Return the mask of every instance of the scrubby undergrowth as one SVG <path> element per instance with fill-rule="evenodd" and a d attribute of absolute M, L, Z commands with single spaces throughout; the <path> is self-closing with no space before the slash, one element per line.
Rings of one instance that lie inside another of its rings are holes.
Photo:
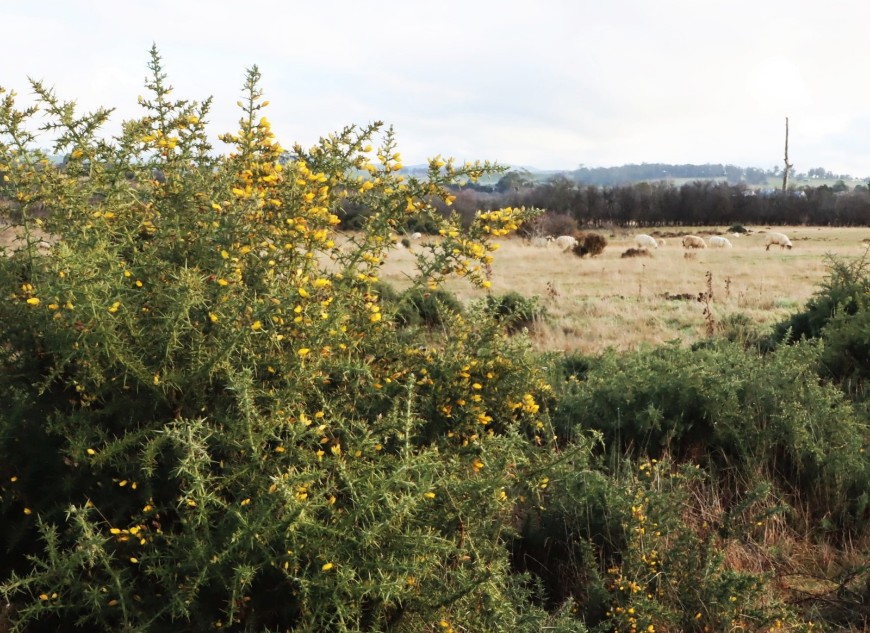
<path fill-rule="evenodd" d="M 576 357 L 537 354 L 522 333 L 545 315 L 535 300 L 509 293 L 462 308 L 439 286 L 448 275 L 487 288 L 495 237 L 511 233 L 535 214 L 522 208 L 479 212 L 471 222 L 441 213 L 454 199 L 449 184 L 478 178 L 499 168 L 433 158 L 426 178 L 404 178 L 392 131 L 375 124 L 326 136 L 314 148 L 284 151 L 271 133 L 255 69 L 247 73 L 239 131 L 223 136 L 226 154 L 210 148 L 204 128 L 210 103 L 174 102 L 155 49 L 141 118 L 125 122 L 119 139 L 98 137 L 107 110 L 83 115 L 36 82 L 40 110 L 18 110 L 9 92 L 0 104 L 0 209 L 21 239 L 0 258 L 0 543 L 1 626 L 18 631 L 583 631 L 811 630 L 827 623 L 858 627 L 865 618 L 867 570 L 842 564 L 838 601 L 799 601 L 783 587 L 781 572 L 792 562 L 782 543 L 819 542 L 854 551 L 866 536 L 868 473 L 864 374 L 858 361 L 835 370 L 831 358 L 859 359 L 866 295 L 849 291 L 813 341 L 778 347 L 720 342 L 690 350 L 667 347 L 627 356 Z M 416 253 L 417 273 L 401 296 L 377 279 L 397 233 L 420 225 L 440 238 Z M 43 114 L 65 164 L 53 166 L 38 149 L 34 123 Z M 352 248 L 336 247 L 336 226 L 352 213 L 361 225 Z M 847 284 L 866 283 L 866 270 L 858 268 Z"/>

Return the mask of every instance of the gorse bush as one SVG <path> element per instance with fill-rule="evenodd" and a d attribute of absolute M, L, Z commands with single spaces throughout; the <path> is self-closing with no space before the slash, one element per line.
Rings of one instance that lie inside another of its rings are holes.
<path fill-rule="evenodd" d="M 487 307 L 492 311 L 496 319 L 503 323 L 509 332 L 518 332 L 525 328 L 530 328 L 536 320 L 544 316 L 545 310 L 537 297 L 525 297 L 514 290 L 500 295 L 488 295 L 485 300 Z"/>
<path fill-rule="evenodd" d="M 833 259 L 829 262 L 829 273 L 819 289 L 803 309 L 776 326 L 773 337 L 777 341 L 793 342 L 805 338 L 821 338 L 824 342 L 822 361 L 826 374 L 840 382 L 846 392 L 857 399 L 867 399 L 867 383 L 870 378 L 870 260 L 866 251 L 863 256 L 853 261 L 845 261 Z"/>
<path fill-rule="evenodd" d="M 701 493 L 706 489 L 704 473 L 698 468 L 688 465 L 677 467 L 667 462 L 641 460 L 636 464 L 627 464 L 619 468 L 614 479 L 624 483 L 623 491 L 611 490 L 612 506 L 600 510 L 619 524 L 623 544 L 611 559 L 603 582 L 610 602 L 597 631 L 646 631 L 665 630 L 688 631 L 769 630 L 813 631 L 813 625 L 802 622 L 783 602 L 771 598 L 769 576 L 762 572 L 735 569 L 728 559 L 728 551 L 743 546 L 753 530 L 757 530 L 771 514 L 769 507 L 759 513 L 749 502 L 745 511 L 732 517 L 711 512 L 711 503 Z M 764 497 L 761 489 L 752 493 L 754 497 Z"/>
<path fill-rule="evenodd" d="M 785 626 L 787 630 L 811 630 L 782 601 L 773 599 L 769 575 L 760 570 L 736 570 L 727 553 L 744 546 L 775 512 L 761 488 L 739 513 L 725 514 L 706 496 L 712 489 L 702 469 L 689 465 L 679 466 L 666 460 L 618 461 L 613 468 L 590 469 L 586 464 L 566 463 L 550 475 L 542 504 L 524 512 L 521 537 L 513 543 L 514 565 L 541 580 L 551 598 L 571 604 L 574 612 L 594 631 L 726 631 L 740 627 L 758 631 Z"/>
<path fill-rule="evenodd" d="M 619 454 L 659 457 L 665 454 L 709 466 L 732 478 L 723 486 L 738 497 L 746 482 L 760 478 L 773 481 L 783 493 L 796 498 L 817 518 L 832 517 L 854 526 L 866 508 L 870 466 L 865 448 L 868 437 L 868 426 L 835 385 L 820 381 L 817 372 L 822 346 L 807 343 L 783 347 L 765 356 L 737 344 L 724 342 L 695 350 L 667 347 L 622 357 L 610 352 L 592 360 L 582 376 L 567 376 L 554 383 L 557 403 L 551 414 L 558 434 L 569 439 L 585 428 L 601 431 L 609 451 Z"/>
<path fill-rule="evenodd" d="M 461 313 L 463 309 L 461 302 L 454 294 L 442 288 L 432 290 L 424 288 L 414 287 L 402 293 L 398 300 L 395 311 L 395 319 L 397 323 L 404 326 L 421 325 L 430 328 L 444 325 L 449 318 L 449 313 Z"/>
<path fill-rule="evenodd" d="M 0 166 L 6 217 L 23 240 L 0 259 L 0 402 L 0 522 L 3 538 L 0 584 L 13 630 L 200 631 L 212 630 L 377 631 L 540 630 L 563 621 L 532 606 L 526 586 L 510 573 L 506 547 L 516 498 L 535 499 L 553 435 L 537 403 L 548 390 L 526 346 L 509 340 L 496 320 L 450 313 L 451 337 L 429 335 L 425 349 L 413 343 L 384 311 L 377 274 L 394 232 L 416 218 L 437 226 L 438 244 L 417 254 L 419 269 L 412 287 L 435 293 L 446 275 L 459 275 L 485 288 L 494 245 L 489 238 L 513 232 L 529 214 L 520 208 L 483 212 L 468 227 L 434 212 L 429 200 L 452 202 L 446 184 L 479 178 L 495 167 L 432 159 L 427 179 L 404 178 L 393 134 L 378 123 L 329 135 L 308 151 L 297 145 L 289 156 L 272 135 L 254 67 L 246 76 L 239 131 L 220 137 L 230 150 L 220 155 L 208 143 L 205 128 L 210 102 L 173 101 L 159 55 L 153 49 L 142 118 L 126 121 L 118 139 L 97 137 L 109 111 L 81 114 L 39 83 L 33 85 L 40 105 L 21 111 L 6 91 L 0 104 Z M 336 248 L 334 230 L 344 209 L 367 209 L 355 250 Z M 56 168 L 35 148 L 37 115 L 67 161 Z"/>
<path fill-rule="evenodd" d="M 863 257 L 851 262 L 834 259 L 829 260 L 829 273 L 819 289 L 802 310 L 776 326 L 775 335 L 778 340 L 794 341 L 803 338 L 815 338 L 821 336 L 825 327 L 837 313 L 856 314 L 870 291 L 870 263 L 866 252 Z"/>

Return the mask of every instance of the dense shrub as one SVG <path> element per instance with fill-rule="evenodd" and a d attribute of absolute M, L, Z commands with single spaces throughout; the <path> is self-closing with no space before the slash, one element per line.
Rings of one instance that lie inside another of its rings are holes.
<path fill-rule="evenodd" d="M 819 289 L 802 310 L 776 326 L 774 330 L 774 340 L 792 342 L 807 338 L 820 338 L 825 342 L 822 358 L 826 373 L 842 383 L 846 391 L 858 399 L 867 398 L 867 384 L 870 379 L 870 260 L 866 251 L 863 256 L 853 261 L 831 259 L 829 273 Z"/>
<path fill-rule="evenodd" d="M 425 216 L 413 216 L 408 219 L 404 227 L 404 232 L 411 233 L 419 232 L 423 234 L 437 234 L 441 227 L 437 217 Z"/>
<path fill-rule="evenodd" d="M 689 464 L 681 467 L 666 461 L 644 460 L 637 462 L 619 461 L 612 470 L 594 469 L 569 461 L 547 481 L 543 504 L 525 513 L 520 537 L 514 544 L 514 565 L 540 579 L 555 599 L 569 603 L 593 631 L 727 631 L 751 622 L 753 631 L 784 626 L 789 630 L 807 630 L 807 625 L 779 600 L 771 599 L 771 584 L 765 572 L 734 569 L 726 553 L 742 547 L 778 510 L 770 505 L 763 487 L 752 492 L 738 511 L 724 514 L 709 495 L 714 490 L 702 470 Z"/>
<path fill-rule="evenodd" d="M 432 290 L 415 287 L 402 293 L 396 306 L 395 319 L 398 324 L 405 326 L 411 326 L 422 325 L 430 328 L 443 325 L 448 319 L 448 313 L 460 313 L 463 309 L 462 303 L 454 294 L 442 288 Z"/>
<path fill-rule="evenodd" d="M 753 348 L 759 351 L 770 351 L 772 348 L 769 335 L 762 331 L 756 323 L 750 317 L 743 313 L 732 313 L 723 316 L 718 324 L 718 335 L 728 341 L 738 343 L 747 348 Z"/>
<path fill-rule="evenodd" d="M 425 179 L 404 178 L 392 132 L 378 125 L 345 128 L 308 150 L 295 146 L 289 159 L 269 130 L 255 67 L 247 74 L 239 132 L 221 137 L 231 148 L 223 155 L 210 148 L 204 126 L 209 104 L 174 100 L 154 50 L 142 118 L 126 122 L 116 142 L 95 137 L 108 112 L 81 115 L 35 82 L 39 106 L 58 137 L 54 150 L 69 159 L 57 169 L 37 149 L 33 111 L 17 111 L 12 93 L 0 101 L 0 167 L 6 175 L 2 193 L 14 201 L 7 214 L 25 245 L 0 257 L 0 537 L 0 588 L 15 630 L 40 631 L 280 631 L 569 630 L 564 615 L 548 615 L 529 602 L 530 588 L 510 571 L 507 547 L 515 505 L 537 498 L 537 481 L 549 470 L 551 431 L 537 403 L 547 389 L 528 348 L 482 311 L 469 319 L 448 313 L 450 337 L 431 331 L 423 348 L 386 317 L 377 275 L 395 227 L 415 214 L 432 215 L 427 199 L 450 197 L 444 186 L 458 179 L 476 179 L 491 169 L 479 162 L 448 170 L 435 158 Z M 493 246 L 488 238 L 512 232 L 529 215 L 521 209 L 484 211 L 460 233 L 458 218 L 439 218 L 440 244 L 419 253 L 413 288 L 435 293 L 448 272 L 485 287 Z M 352 252 L 336 247 L 334 229 L 342 208 L 371 208 Z M 41 249 L 37 235 L 49 235 L 52 247 Z M 44 220 L 33 217 L 34 208 L 50 210 Z"/>
<path fill-rule="evenodd" d="M 861 301 L 870 291 L 870 265 L 866 253 L 863 257 L 851 262 L 835 259 L 829 261 L 830 271 L 819 289 L 802 310 L 776 326 L 774 334 L 780 340 L 784 339 L 790 342 L 806 338 L 820 337 L 824 328 L 835 314 L 840 311 L 850 314 L 856 313 L 861 305 Z"/>
<path fill-rule="evenodd" d="M 822 346 L 803 344 L 782 348 L 763 356 L 740 345 L 722 343 L 693 350 L 667 347 L 625 356 L 608 353 L 596 359 L 582 377 L 554 383 L 557 401 L 553 416 L 558 433 L 573 438 L 581 428 L 601 431 L 607 445 L 613 452 L 658 457 L 666 453 L 723 470 L 737 483 L 755 479 L 760 475 L 775 482 L 787 494 L 798 496 L 816 516 L 833 516 L 842 521 L 856 520 L 866 507 L 870 468 L 864 448 L 868 438 L 867 425 L 835 386 L 818 380 L 817 372 Z"/>
<path fill-rule="evenodd" d="M 485 300 L 487 306 L 499 322 L 503 323 L 509 332 L 517 332 L 523 329 L 532 327 L 536 320 L 544 317 L 544 308 L 540 304 L 537 297 L 525 297 L 516 291 L 511 291 L 498 296 L 488 295 Z"/>

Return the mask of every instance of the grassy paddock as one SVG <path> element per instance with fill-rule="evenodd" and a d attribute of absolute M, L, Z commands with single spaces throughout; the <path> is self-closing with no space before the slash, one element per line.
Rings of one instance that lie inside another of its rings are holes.
<path fill-rule="evenodd" d="M 611 347 L 626 351 L 677 339 L 688 345 L 706 336 L 705 304 L 695 299 L 665 298 L 676 295 L 696 297 L 707 290 L 707 272 L 711 274 L 713 297 L 710 307 L 716 324 L 729 314 L 742 313 L 761 327 L 776 323 L 805 304 L 827 273 L 827 255 L 853 259 L 862 255 L 870 245 L 870 228 L 799 227 L 772 228 L 788 234 L 795 246 L 790 252 L 775 246 L 765 252 L 764 244 L 766 227 L 751 227 L 749 233 L 739 237 L 729 235 L 733 249 L 708 249 L 685 256 L 678 234 L 694 233 L 706 237 L 724 232 L 722 228 L 700 227 L 679 229 L 664 237 L 667 243 L 648 258 L 623 259 L 619 256 L 633 244 L 634 231 L 603 232 L 609 241 L 604 253 L 594 258 L 581 259 L 571 253 L 561 253 L 554 245 L 547 248 L 534 247 L 517 238 L 503 239 L 493 264 L 492 292 L 499 294 L 513 289 L 526 296 L 539 296 L 549 315 L 546 323 L 539 324 L 533 334 L 542 350 L 575 350 L 592 353 Z M 401 288 L 413 263 L 413 252 L 397 247 L 390 255 L 381 278 Z M 482 295 L 483 291 L 454 280 L 446 286 L 465 302 Z M 424 240 L 412 243 L 411 250 L 424 248 Z"/>
<path fill-rule="evenodd" d="M 827 272 L 827 257 L 857 258 L 870 249 L 870 228 L 841 228 L 796 226 L 770 229 L 788 234 L 795 247 L 790 252 L 774 246 L 767 252 L 764 247 L 766 227 L 748 227 L 750 232 L 741 236 L 728 235 L 733 249 L 708 249 L 687 254 L 680 244 L 680 234 L 697 234 L 705 237 L 724 233 L 723 227 L 692 227 L 652 232 L 667 242 L 647 258 L 621 258 L 621 254 L 633 245 L 634 231 L 598 231 L 608 238 L 608 246 L 600 256 L 582 259 L 551 246 L 547 248 L 534 247 L 515 237 L 503 239 L 493 262 L 492 292 L 498 294 L 513 290 L 527 296 L 538 296 L 548 312 L 546 322 L 538 324 L 532 334 L 541 350 L 574 350 L 593 354 L 609 347 L 629 351 L 678 339 L 687 346 L 706 336 L 708 325 L 704 314 L 705 304 L 696 298 L 707 290 L 707 272 L 711 274 L 713 297 L 710 305 L 713 321 L 718 324 L 729 315 L 741 313 L 760 327 L 775 324 L 799 308 L 810 298 Z M 435 238 L 424 236 L 422 240 L 412 242 L 411 249 L 394 247 L 382 271 L 382 279 L 402 289 L 413 269 L 414 251 L 425 248 L 426 242 Z M 455 278 L 445 285 L 465 303 L 482 296 L 485 292 Z M 0 246 L 16 247 L 16 233 L 9 227 L 0 227 Z"/>

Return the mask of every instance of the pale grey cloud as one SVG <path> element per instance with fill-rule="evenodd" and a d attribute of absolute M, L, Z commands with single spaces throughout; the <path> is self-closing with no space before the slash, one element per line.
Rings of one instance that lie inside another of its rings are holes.
<path fill-rule="evenodd" d="M 646 162 L 726 162 L 767 168 L 781 163 L 784 117 L 791 117 L 790 158 L 801 169 L 820 166 L 857 175 L 870 175 L 868 116 L 870 112 L 870 86 L 862 79 L 870 45 L 863 28 L 870 20 L 870 4 L 836 0 L 823 5 L 802 0 L 708 0 L 610 0 L 606 2 L 551 0 L 533 4 L 513 0 L 443 1 L 436 4 L 389 0 L 377 3 L 338 0 L 309 3 L 269 0 L 254 3 L 178 0 L 121 3 L 104 0 L 44 0 L 40 3 L 3 3 L 0 8 L 6 54 L 0 61 L 0 85 L 28 93 L 26 77 L 40 78 L 84 107 L 118 106 L 116 120 L 137 115 L 136 96 L 142 92 L 149 47 L 156 42 L 179 98 L 201 99 L 213 94 L 212 126 L 215 134 L 234 128 L 245 70 L 256 63 L 262 72 L 274 128 L 286 146 L 297 140 L 305 144 L 347 124 L 381 120 L 394 125 L 407 164 L 439 153 L 549 168 Z"/>

